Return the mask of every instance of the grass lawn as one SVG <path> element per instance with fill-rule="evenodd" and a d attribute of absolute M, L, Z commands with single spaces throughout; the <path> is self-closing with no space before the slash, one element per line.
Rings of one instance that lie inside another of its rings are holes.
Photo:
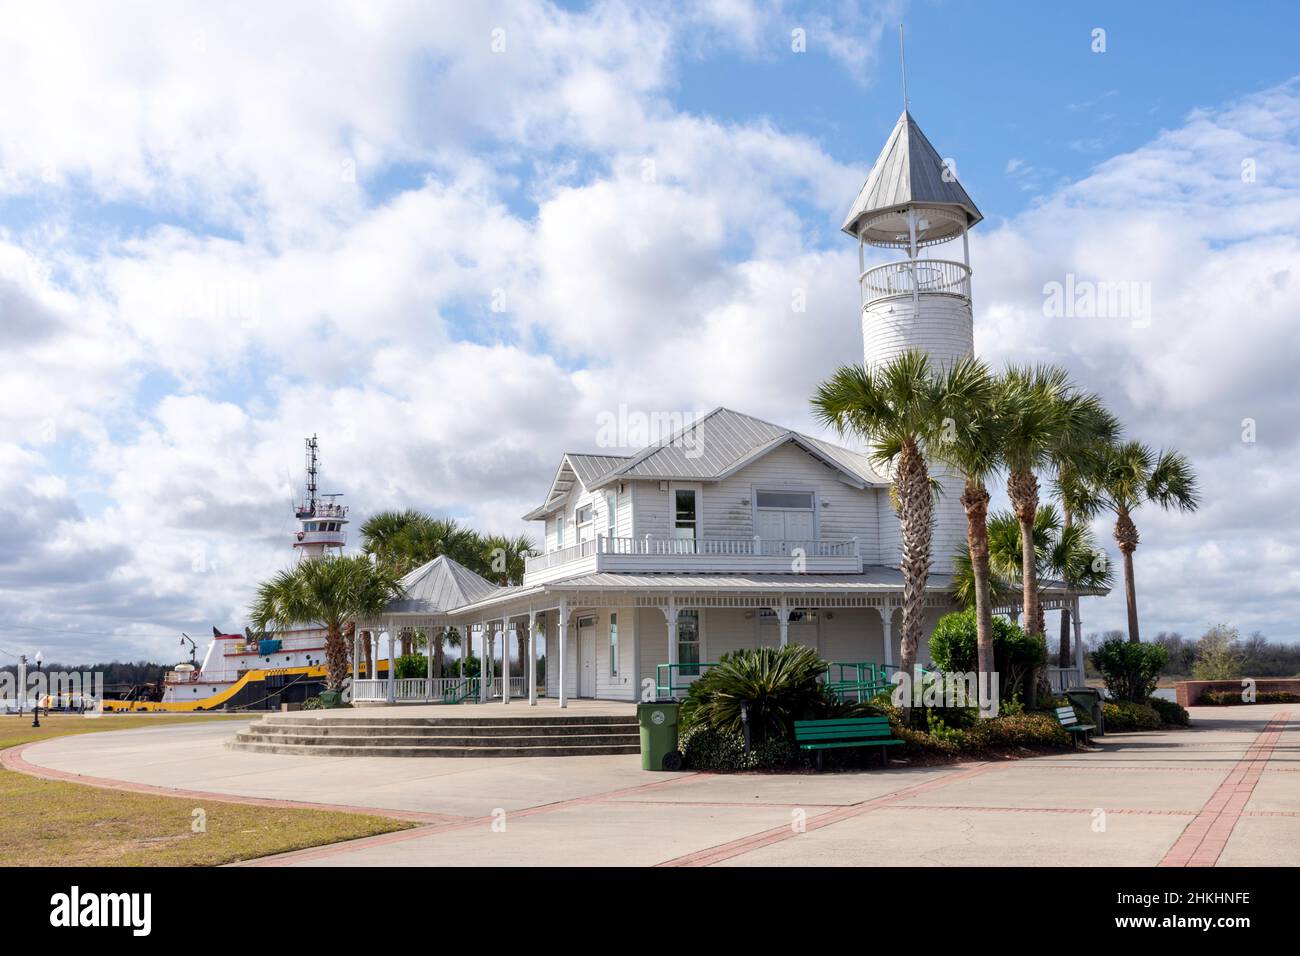
<path fill-rule="evenodd" d="M 380 816 L 341 812 L 275 808 L 128 793 L 72 783 L 44 780 L 0 769 L 0 865 L 121 866 L 216 865 L 409 828 L 411 823 Z M 241 718 L 201 715 L 110 715 L 90 719 L 73 715 L 42 716 L 40 730 L 31 729 L 31 716 L 0 715 L 0 749 L 55 736 L 180 723 Z M 195 832 L 195 809 L 202 809 L 202 832 Z"/>

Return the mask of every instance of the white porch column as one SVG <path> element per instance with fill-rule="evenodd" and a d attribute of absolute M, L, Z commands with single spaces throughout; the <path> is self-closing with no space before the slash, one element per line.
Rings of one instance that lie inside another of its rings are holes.
<path fill-rule="evenodd" d="M 396 661 L 394 637 L 391 624 L 387 632 L 388 638 L 388 669 L 386 687 L 386 698 L 389 703 L 394 703 L 396 691 L 395 685 Z"/>
<path fill-rule="evenodd" d="M 433 630 L 430 628 L 426 628 L 425 635 L 426 643 L 425 647 L 426 661 L 426 680 L 425 697 L 431 700 L 433 696 L 433 661 L 434 651 Z"/>
<path fill-rule="evenodd" d="M 359 678 L 359 664 L 361 629 L 354 624 L 354 632 L 352 644 L 352 682 L 353 694 L 356 689 L 356 684 Z"/>
<path fill-rule="evenodd" d="M 509 626 L 509 621 L 507 620 L 502 622 L 505 627 L 502 632 L 502 647 L 503 651 L 502 672 L 503 694 L 503 704 L 508 704 L 510 700 L 510 681 L 511 677 L 510 662 L 510 651 L 516 640 L 516 631 L 514 627 Z"/>
<path fill-rule="evenodd" d="M 529 658 L 525 671 L 528 683 L 528 701 L 530 706 L 537 706 L 537 687 L 536 672 L 537 656 L 536 647 L 537 625 L 537 615 L 535 611 L 530 610 L 528 621 L 528 634 L 527 647 Z"/>
<path fill-rule="evenodd" d="M 678 625 L 678 610 L 674 600 L 670 600 L 667 605 L 661 608 L 665 616 L 667 629 L 668 651 L 668 662 L 667 675 L 670 698 L 675 692 L 671 689 L 675 682 L 679 664 Z M 656 684 L 658 688 L 658 675 L 656 672 Z M 656 696 L 658 696 L 658 689 L 656 689 Z"/>
<path fill-rule="evenodd" d="M 888 667 L 893 665 L 892 646 L 892 620 L 895 607 L 891 604 L 886 604 L 880 611 L 882 622 L 882 627 L 884 658 L 884 665 Z"/>
<path fill-rule="evenodd" d="M 489 626 L 488 622 L 480 623 L 481 645 L 480 670 L 480 703 L 487 703 L 490 695 Z"/>
<path fill-rule="evenodd" d="M 788 645 L 788 629 L 790 609 L 787 605 L 785 598 L 782 598 L 779 607 L 774 609 L 779 625 L 779 646 L 783 648 Z"/>
<path fill-rule="evenodd" d="M 559 704 L 560 708 L 567 708 L 568 697 L 567 690 L 567 673 L 566 669 L 568 616 L 567 601 L 562 601 L 558 610 L 557 634 L 558 644 L 558 670 Z M 548 667 L 549 665 L 549 644 L 548 646 Z"/>

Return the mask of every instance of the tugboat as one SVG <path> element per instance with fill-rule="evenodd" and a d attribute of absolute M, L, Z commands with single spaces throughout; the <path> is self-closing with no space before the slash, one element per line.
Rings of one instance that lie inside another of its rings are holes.
<path fill-rule="evenodd" d="M 224 633 L 215 626 L 201 664 L 194 663 L 194 641 L 182 635 L 182 646 L 188 641 L 192 647 L 191 661 L 178 664 L 166 672 L 161 700 L 105 700 L 104 711 L 132 711 L 277 710 L 282 703 L 300 703 L 324 690 L 326 629 L 322 626 L 262 633 L 245 628 L 243 633 Z M 306 496 L 294 510 L 299 526 L 292 543 L 300 561 L 318 559 L 339 554 L 346 543 L 347 507 L 336 502 L 341 495 L 318 493 L 319 466 L 317 437 L 306 438 Z M 385 672 L 387 661 L 377 662 L 377 671 Z"/>

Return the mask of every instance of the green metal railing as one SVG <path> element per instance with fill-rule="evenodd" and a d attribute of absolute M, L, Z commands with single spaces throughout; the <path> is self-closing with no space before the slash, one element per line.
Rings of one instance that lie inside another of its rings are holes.
<path fill-rule="evenodd" d="M 890 687 L 893 683 L 887 673 L 887 667 L 871 662 L 829 662 L 824 679 L 826 689 L 840 700 L 864 701 Z M 656 666 L 656 696 L 661 699 L 684 695 L 689 689 L 693 680 L 702 674 L 708 668 L 717 666 L 716 661 L 685 664 L 660 664 Z"/>
<path fill-rule="evenodd" d="M 656 696 L 660 699 L 675 697 L 679 691 L 684 692 L 688 690 L 693 680 L 704 673 L 705 669 L 717 666 L 716 662 L 686 663 L 656 665 Z M 681 683 L 683 677 L 688 677 L 692 679 Z"/>
<path fill-rule="evenodd" d="M 444 704 L 458 704 L 468 700 L 475 702 L 479 699 L 480 678 L 476 677 L 463 679 L 452 685 L 444 694 Z"/>
<path fill-rule="evenodd" d="M 861 702 L 869 699 L 889 687 L 891 682 L 886 675 L 884 667 L 873 662 L 829 662 L 824 681 L 826 689 L 839 700 Z"/>

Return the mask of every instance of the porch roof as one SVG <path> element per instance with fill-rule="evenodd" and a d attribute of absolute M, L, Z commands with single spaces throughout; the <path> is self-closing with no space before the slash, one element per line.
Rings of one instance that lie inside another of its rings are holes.
<path fill-rule="evenodd" d="M 665 596 L 674 593 L 721 594 L 770 594 L 774 592 L 833 595 L 901 594 L 903 587 L 902 571 L 888 566 L 867 566 L 861 574 L 814 574 L 640 573 L 596 572 L 529 586 L 502 587 L 482 600 L 455 609 L 451 614 L 458 618 L 500 608 L 518 599 L 608 592 L 612 594 L 636 592 Z M 1109 589 L 1082 589 L 1072 593 L 1062 581 L 1042 581 L 1039 592 L 1053 610 L 1069 594 L 1076 593 L 1082 596 L 1106 595 Z M 928 578 L 926 592 L 932 597 L 949 593 L 953 584 L 953 575 L 931 572 Z M 1000 606 L 994 613 L 1004 612 Z"/>

